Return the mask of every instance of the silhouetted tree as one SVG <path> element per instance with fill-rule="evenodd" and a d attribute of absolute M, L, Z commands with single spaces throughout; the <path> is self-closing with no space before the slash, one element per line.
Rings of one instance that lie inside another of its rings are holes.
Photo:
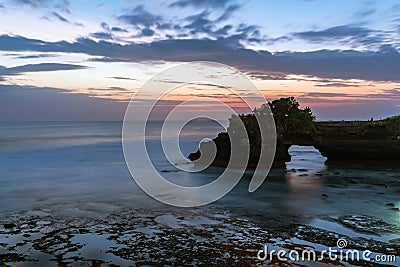
<path fill-rule="evenodd" d="M 294 97 L 288 97 L 286 98 L 282 98 L 268 103 L 269 106 L 273 114 L 275 121 L 278 137 L 282 137 L 286 139 L 291 138 L 297 135 L 309 135 L 315 133 L 315 127 L 314 123 L 316 118 L 309 107 L 302 109 L 299 108 L 299 104 Z M 265 108 L 265 103 L 261 108 L 261 110 Z"/>

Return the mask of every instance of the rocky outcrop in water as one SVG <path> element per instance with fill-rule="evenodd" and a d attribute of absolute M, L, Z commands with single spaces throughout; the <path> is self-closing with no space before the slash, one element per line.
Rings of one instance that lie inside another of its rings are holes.
<path fill-rule="evenodd" d="M 387 120 L 380 120 L 382 121 L 370 122 L 316 122 L 317 134 L 309 145 L 314 145 L 321 153 L 328 158 L 328 163 L 348 163 L 352 164 L 373 163 L 382 163 L 387 162 L 400 163 L 400 125 L 393 125 Z"/>
<path fill-rule="evenodd" d="M 400 116 L 378 121 L 342 121 L 314 122 L 311 110 L 307 109 L 303 110 L 298 108 L 298 103 L 292 98 L 285 98 L 269 103 L 274 116 L 277 133 L 277 142 L 273 168 L 285 168 L 285 162 L 289 162 L 291 158 L 287 150 L 293 145 L 313 146 L 319 150 L 323 156 L 327 157 L 327 164 L 349 164 L 354 165 L 391 163 L 400 164 Z M 243 122 L 249 137 L 250 149 L 250 158 L 248 164 L 248 169 L 254 169 L 257 165 L 260 153 L 260 131 L 257 126 L 255 116 L 250 114 L 238 116 Z M 226 167 L 230 157 L 230 141 L 228 133 L 221 133 L 213 140 L 217 148 L 216 156 L 211 166 Z M 201 152 L 198 151 L 189 155 L 189 159 L 193 161 L 201 159 Z M 208 144 L 204 142 L 201 146 L 201 151 L 207 151 Z"/>

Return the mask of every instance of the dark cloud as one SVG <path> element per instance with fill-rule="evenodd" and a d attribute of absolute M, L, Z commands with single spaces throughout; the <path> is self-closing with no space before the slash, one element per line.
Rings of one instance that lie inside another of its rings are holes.
<path fill-rule="evenodd" d="M 131 62 L 131 60 L 125 58 L 119 57 L 121 58 L 102 57 L 94 57 L 96 58 L 92 58 L 88 59 L 88 61 L 95 62 Z"/>
<path fill-rule="evenodd" d="M 207 39 L 187 40 L 166 40 L 154 42 L 147 44 L 134 44 L 124 45 L 103 41 L 96 42 L 86 38 L 82 38 L 72 43 L 63 41 L 59 42 L 48 42 L 16 36 L 1 35 L 0 40 L 0 51 L 20 51 L 53 52 L 82 53 L 98 57 L 103 60 L 114 61 L 129 61 L 133 62 L 150 61 L 181 61 L 185 62 L 198 60 L 215 61 L 234 66 L 246 72 L 270 73 L 275 72 L 309 75 L 325 78 L 337 78 L 346 79 L 350 78 L 383 81 L 400 81 L 400 55 L 397 50 L 386 47 L 381 51 L 324 50 L 309 52 L 292 52 L 278 53 L 273 55 L 267 51 L 256 51 L 239 47 L 230 46 L 224 39 L 214 40 Z"/>
<path fill-rule="evenodd" d="M 314 85 L 314 86 L 319 87 L 357 87 L 361 86 L 361 85 L 353 83 L 341 82 L 329 82 L 325 83 L 319 83 Z"/>
<path fill-rule="evenodd" d="M 104 30 L 108 31 L 110 29 L 108 24 L 104 22 L 103 21 L 100 25 Z"/>
<path fill-rule="evenodd" d="M 57 12 L 53 11 L 48 14 L 50 15 L 40 17 L 40 18 L 48 21 L 51 22 L 56 20 L 61 22 L 66 23 L 77 26 L 81 27 L 85 26 L 80 22 L 74 21 L 68 19 L 64 16 Z"/>
<path fill-rule="evenodd" d="M 154 31 L 148 28 L 146 28 L 142 30 L 141 33 L 142 36 L 146 36 L 147 37 L 152 36 L 156 33 Z"/>
<path fill-rule="evenodd" d="M 95 88 L 91 87 L 86 89 L 90 92 L 89 95 L 91 96 L 95 95 L 100 96 L 114 96 L 115 98 L 115 93 L 118 92 L 128 92 L 132 93 L 134 91 L 131 89 L 127 89 L 122 87 L 116 86 L 108 86 L 110 87 L 100 88 Z M 104 91 L 110 92 L 110 94 L 104 93 Z M 96 94 L 92 92 L 102 92 Z M 131 95 L 132 94 L 128 94 L 129 98 Z"/>
<path fill-rule="evenodd" d="M 227 20 L 228 19 L 238 10 L 241 8 L 241 5 L 233 4 L 228 6 L 224 9 L 222 14 L 217 20 L 218 22 Z"/>
<path fill-rule="evenodd" d="M 303 95 L 302 94 L 303 99 L 305 97 L 353 97 L 354 95 L 346 93 L 338 93 L 320 92 L 310 92 Z"/>
<path fill-rule="evenodd" d="M 293 80 L 293 78 L 288 77 L 288 75 L 284 73 L 277 73 L 271 72 L 269 73 L 265 71 L 257 72 L 259 71 L 254 71 L 252 72 L 246 72 L 246 76 L 247 75 L 253 78 L 263 80 Z"/>
<path fill-rule="evenodd" d="M 111 33 L 107 32 L 94 32 L 96 33 L 92 33 L 89 35 L 95 38 L 105 40 L 111 40 L 113 39 L 113 35 Z"/>
<path fill-rule="evenodd" d="M 50 1 L 48 0 L 15 0 L 11 1 L 14 2 L 18 4 L 29 5 L 33 7 L 47 7 Z"/>
<path fill-rule="evenodd" d="M 126 77 L 115 76 L 113 77 L 108 77 L 106 78 L 121 80 L 130 80 L 135 81 L 138 79 Z"/>
<path fill-rule="evenodd" d="M 60 15 L 60 14 L 56 12 L 52 12 L 53 17 L 57 18 L 59 21 L 67 23 L 70 23 L 70 21 L 64 17 Z"/>
<path fill-rule="evenodd" d="M 39 54 L 23 55 L 19 55 L 14 58 L 25 59 L 29 59 L 44 58 L 55 57 L 58 55 L 54 55 L 46 53 L 43 53 Z"/>
<path fill-rule="evenodd" d="M 103 22 L 99 25 L 102 27 L 103 31 L 98 32 L 90 34 L 90 36 L 91 36 L 98 39 L 111 40 L 114 38 L 113 33 L 128 32 L 127 30 L 117 27 L 111 27 L 105 22 Z"/>
<path fill-rule="evenodd" d="M 223 22 L 229 18 L 233 12 L 237 10 L 240 6 L 228 6 L 224 13 L 219 18 L 215 19 L 210 19 L 211 11 L 207 10 L 197 14 L 188 16 L 183 20 L 187 22 L 182 28 L 188 30 L 188 34 L 191 36 L 206 36 L 213 39 L 218 39 L 233 46 L 242 46 L 242 42 L 247 43 L 257 42 L 261 42 L 264 40 L 260 35 L 259 27 L 254 25 L 248 25 L 242 23 L 235 27 L 229 24 L 223 24 Z"/>
<path fill-rule="evenodd" d="M 132 10 L 124 14 L 117 17 L 118 19 L 122 21 L 130 24 L 134 26 L 142 26 L 148 28 L 149 28 L 158 24 L 162 21 L 162 17 L 158 15 L 153 14 L 145 10 L 143 6 L 139 5 Z"/>
<path fill-rule="evenodd" d="M 225 22 L 230 18 L 240 9 L 241 5 L 235 4 L 231 1 L 213 1 L 208 5 L 217 5 L 219 9 L 205 9 L 201 8 L 199 12 L 174 21 L 167 20 L 165 17 L 150 12 L 140 5 L 129 11 L 117 17 L 117 19 L 133 27 L 141 33 L 133 37 L 152 36 L 156 35 L 169 39 L 190 38 L 194 39 L 201 36 L 202 38 L 221 39 L 232 42 L 231 45 L 242 45 L 242 43 L 261 42 L 262 39 L 260 35 L 259 27 L 254 25 L 240 24 L 236 27 Z M 195 5 L 205 6 L 205 4 L 196 1 Z M 189 2 L 180 4 L 189 6 Z M 107 24 L 107 30 L 109 29 Z"/>
<path fill-rule="evenodd" d="M 171 7 L 176 7 L 183 8 L 187 7 L 200 8 L 208 8 L 219 9 L 223 9 L 230 4 L 236 1 L 228 0 L 217 0 L 219 1 L 211 0 L 178 0 L 168 5 Z"/>
<path fill-rule="evenodd" d="M 233 29 L 233 26 L 231 25 L 226 25 L 221 28 L 215 31 L 215 32 L 217 35 L 218 36 L 227 36 L 229 31 Z"/>
<path fill-rule="evenodd" d="M 291 34 L 291 38 L 297 38 L 305 40 L 312 43 L 324 43 L 329 42 L 358 45 L 366 45 L 379 44 L 385 42 L 385 37 L 381 31 L 375 31 L 367 28 L 354 26 L 350 25 L 341 25 L 317 31 L 311 31 L 299 32 Z"/>
<path fill-rule="evenodd" d="M 342 26 L 338 26 L 318 31 L 309 31 L 294 33 L 293 36 L 305 39 L 312 41 L 314 40 L 318 41 L 327 39 L 328 40 L 332 39 L 333 38 L 343 38 L 359 36 L 364 37 L 369 35 L 372 31 L 368 29 L 360 27 L 356 27 L 344 25 Z"/>
<path fill-rule="evenodd" d="M 127 30 L 119 27 L 113 27 L 112 26 L 111 31 L 116 32 L 129 32 Z"/>
<path fill-rule="evenodd" d="M 184 28 L 189 29 L 191 34 L 205 33 L 209 34 L 213 34 L 213 32 L 214 22 L 208 18 L 210 14 L 210 12 L 206 11 L 203 12 L 198 14 L 188 16 L 185 20 L 189 22 L 189 24 L 185 25 Z"/>
<path fill-rule="evenodd" d="M 10 2 L 13 2 L 18 5 L 27 5 L 34 8 L 54 8 L 60 11 L 67 13 L 71 13 L 69 9 L 71 3 L 67 0 L 13 0 Z"/>
<path fill-rule="evenodd" d="M 122 87 L 115 86 L 111 86 L 107 88 L 107 90 L 111 90 L 120 91 L 132 92 L 132 91 L 131 89 L 127 89 Z"/>
<path fill-rule="evenodd" d="M 74 70 L 86 68 L 85 66 L 71 64 L 53 63 L 42 63 L 38 64 L 31 64 L 14 67 L 8 68 L 2 67 L 4 68 L 0 68 L 0 77 L 3 76 L 19 75 L 19 74 L 31 72 L 42 72 L 53 71 L 70 70 Z"/>

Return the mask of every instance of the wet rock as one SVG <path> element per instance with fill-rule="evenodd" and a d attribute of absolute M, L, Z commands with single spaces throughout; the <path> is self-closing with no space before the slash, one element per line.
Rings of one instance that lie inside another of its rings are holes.
<path fill-rule="evenodd" d="M 378 186 L 379 186 L 387 188 L 387 185 L 382 183 L 375 183 L 371 185 Z"/>
<path fill-rule="evenodd" d="M 85 234 L 89 232 L 87 229 L 80 228 L 79 230 L 78 228 L 79 233 L 81 234 Z"/>
<path fill-rule="evenodd" d="M 321 196 L 323 198 L 328 198 L 328 194 L 324 193 L 322 193 Z"/>
<path fill-rule="evenodd" d="M 176 170 L 162 170 L 160 172 L 164 173 L 175 172 L 179 172 Z"/>
<path fill-rule="evenodd" d="M 389 241 L 390 243 L 395 244 L 400 244 L 400 238 L 396 238 L 398 239 L 393 239 Z"/>
<path fill-rule="evenodd" d="M 357 232 L 369 234 L 376 235 L 391 233 L 399 233 L 400 229 L 398 226 L 388 223 L 381 219 L 366 215 L 350 215 L 346 216 L 342 216 L 334 220 L 337 222 Z"/>
<path fill-rule="evenodd" d="M 390 207 L 395 207 L 395 204 L 393 203 L 388 203 L 386 204 L 385 205 L 385 206 Z"/>
<path fill-rule="evenodd" d="M 1 262 L 5 262 L 3 263 L 10 262 L 19 262 L 28 261 L 28 259 L 22 255 L 15 253 L 9 253 L 5 254 L 1 254 L 0 261 Z"/>
<path fill-rule="evenodd" d="M 5 229 L 10 229 L 16 227 L 16 224 L 12 223 L 4 223 L 3 226 Z"/>
<path fill-rule="evenodd" d="M 202 210 L 201 215 L 172 210 L 168 211 L 163 208 L 157 211 L 137 210 L 120 211 L 103 219 L 49 218 L 50 224 L 40 235 L 32 233 L 44 228 L 37 223 L 39 218 L 19 217 L 18 222 L 23 234 L 30 234 L 31 238 L 17 244 L 25 244 L 24 247 L 2 246 L 10 251 L 0 250 L 0 266 L 5 262 L 18 262 L 25 261 L 28 265 L 48 266 L 40 259 L 35 259 L 37 251 L 51 255 L 50 261 L 60 266 L 134 266 L 272 266 L 267 262 L 261 262 L 256 259 L 257 251 L 266 244 L 298 250 L 304 248 L 304 241 L 335 247 L 339 234 L 302 224 L 292 224 L 296 217 L 284 220 L 279 217 L 255 217 L 249 212 L 245 218 L 215 208 Z M 372 217 L 352 216 L 337 218 L 338 222 L 356 231 L 362 232 L 370 229 L 374 232 L 400 232 L 396 228 Z M 386 254 L 399 252 L 400 246 L 393 239 L 389 244 L 371 240 L 359 240 L 348 238 L 349 247 L 361 250 L 368 249 Z M 170 223 L 173 219 L 180 227 L 171 227 L 156 222 L 160 217 Z M 323 262 L 329 265 L 343 266 L 344 264 L 324 258 Z M 26 254 L 25 245 L 30 246 L 28 258 L 18 258 L 20 253 Z M 285 265 L 276 260 L 276 266 L 306 266 L 293 264 Z M 171 215 L 165 218 L 166 213 Z M 80 234 L 87 233 L 86 237 Z"/>
<path fill-rule="evenodd" d="M 329 187 L 340 188 L 346 188 L 346 186 L 344 185 L 332 184 L 328 184 Z"/>
<path fill-rule="evenodd" d="M 308 169 L 298 169 L 299 172 L 308 172 Z"/>

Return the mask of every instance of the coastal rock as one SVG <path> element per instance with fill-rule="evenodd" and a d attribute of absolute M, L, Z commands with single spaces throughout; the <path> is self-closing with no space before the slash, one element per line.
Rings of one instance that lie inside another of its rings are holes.
<path fill-rule="evenodd" d="M 316 132 L 312 134 L 289 134 L 290 138 L 279 137 L 277 143 L 275 157 L 271 168 L 286 168 L 286 162 L 292 160 L 288 150 L 292 145 L 313 146 L 318 149 L 323 156 L 327 158 L 327 165 L 388 165 L 392 164 L 397 166 L 400 162 L 400 140 L 395 139 L 400 133 L 400 127 L 393 127 L 384 120 L 372 122 L 348 122 L 344 121 L 328 122 L 315 122 L 315 126 Z M 228 133 L 221 133 L 212 141 L 216 144 L 217 150 L 217 155 L 211 166 L 226 167 L 229 161 L 230 155 L 230 141 Z M 255 147 L 258 142 L 250 136 L 250 159 L 248 163 L 248 169 L 256 168 L 258 162 L 259 152 Z M 192 161 L 199 159 L 201 155 L 199 150 L 189 155 L 189 159 Z M 340 175 L 337 171 L 335 174 Z"/>
<path fill-rule="evenodd" d="M 4 223 L 3 226 L 5 229 L 11 229 L 17 226 L 15 225 L 17 224 L 11 223 Z"/>

